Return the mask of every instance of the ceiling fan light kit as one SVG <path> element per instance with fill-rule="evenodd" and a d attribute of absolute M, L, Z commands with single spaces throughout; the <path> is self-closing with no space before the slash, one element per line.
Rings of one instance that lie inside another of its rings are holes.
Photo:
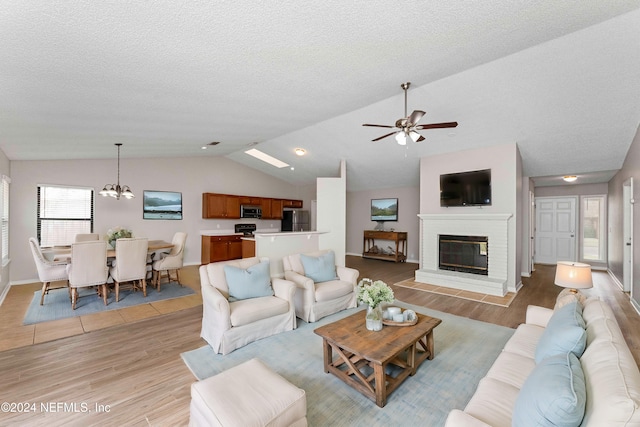
<path fill-rule="evenodd" d="M 417 123 L 426 113 L 421 110 L 414 110 L 409 116 L 407 113 L 407 91 L 411 84 L 410 82 L 400 84 L 404 94 L 404 117 L 396 121 L 394 126 L 387 125 L 367 124 L 363 124 L 363 126 L 387 128 L 391 129 L 398 128 L 399 130 L 388 133 L 372 140 L 374 142 L 395 134 L 396 142 L 400 145 L 406 145 L 408 136 L 414 142 L 422 142 L 425 138 L 417 130 L 422 130 L 438 128 L 452 128 L 457 126 L 458 122 L 449 122 L 429 124 L 419 125 Z"/>
<path fill-rule="evenodd" d="M 562 177 L 565 182 L 573 182 L 577 180 L 577 176 L 573 175 L 567 175 Z"/>

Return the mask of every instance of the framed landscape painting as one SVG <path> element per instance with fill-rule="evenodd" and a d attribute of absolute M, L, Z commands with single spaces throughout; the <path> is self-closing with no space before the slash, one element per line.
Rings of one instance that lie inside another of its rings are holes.
<path fill-rule="evenodd" d="M 182 195 L 180 192 L 160 191 L 155 191 L 143 190 L 143 219 L 177 220 L 182 220 L 183 216 L 182 211 Z"/>

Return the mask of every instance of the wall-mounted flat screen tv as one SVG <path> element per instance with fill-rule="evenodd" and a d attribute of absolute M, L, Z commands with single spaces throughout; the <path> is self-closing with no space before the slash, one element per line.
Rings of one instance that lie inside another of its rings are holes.
<path fill-rule="evenodd" d="M 384 199 L 371 199 L 371 220 L 380 222 L 385 221 L 398 221 L 398 198 L 386 198 Z"/>
<path fill-rule="evenodd" d="M 143 190 L 143 219 L 179 220 L 183 220 L 182 205 L 182 195 L 180 192 L 160 191 L 155 191 Z"/>
<path fill-rule="evenodd" d="M 491 169 L 481 170 L 440 175 L 440 205 L 444 207 L 459 206 L 474 206 L 491 205 Z"/>

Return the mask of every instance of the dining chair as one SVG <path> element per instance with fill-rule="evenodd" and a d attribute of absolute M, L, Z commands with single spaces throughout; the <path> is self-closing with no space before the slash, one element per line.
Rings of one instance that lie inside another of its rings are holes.
<path fill-rule="evenodd" d="M 148 240 L 147 238 L 121 238 L 116 240 L 115 255 L 115 259 L 110 270 L 110 274 L 114 281 L 116 296 L 116 302 L 119 302 L 119 294 L 121 286 L 126 282 L 131 282 L 126 286 L 136 290 L 142 289 L 144 297 L 147 297 L 146 288 L 146 283 Z"/>
<path fill-rule="evenodd" d="M 43 305 L 44 297 L 49 291 L 51 282 L 62 281 L 64 280 L 68 289 L 68 275 L 66 270 L 67 260 L 57 261 L 49 261 L 43 255 L 37 239 L 30 237 L 29 242 L 33 257 L 37 268 L 39 280 L 43 283 L 40 302 L 40 305 Z"/>
<path fill-rule="evenodd" d="M 159 293 L 161 286 L 162 272 L 166 272 L 167 278 L 169 282 L 172 280 L 171 275 L 171 271 L 175 272 L 176 280 L 180 286 L 179 269 L 183 267 L 184 248 L 187 236 L 187 233 L 181 232 L 176 232 L 173 237 L 172 242 L 173 246 L 171 250 L 168 254 L 160 254 L 161 258 L 153 262 L 152 268 L 153 270 L 153 276 L 152 280 L 153 284 Z"/>
<path fill-rule="evenodd" d="M 106 283 L 108 278 L 107 255 L 107 242 L 102 240 L 76 242 L 71 245 L 71 262 L 67 267 L 72 299 L 72 308 L 74 311 L 79 297 L 78 288 L 83 287 L 87 287 L 98 286 L 105 305 L 107 305 L 107 295 L 108 291 Z"/>
<path fill-rule="evenodd" d="M 80 233 L 75 235 L 75 237 L 74 241 L 77 242 L 91 241 L 100 240 L 100 237 L 98 233 Z"/>

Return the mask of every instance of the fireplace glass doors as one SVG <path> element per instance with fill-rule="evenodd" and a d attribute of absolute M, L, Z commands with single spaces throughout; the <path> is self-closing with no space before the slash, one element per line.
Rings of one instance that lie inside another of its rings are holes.
<path fill-rule="evenodd" d="M 488 275 L 488 236 L 468 236 L 446 235 L 439 235 L 439 269 L 483 275 Z"/>

